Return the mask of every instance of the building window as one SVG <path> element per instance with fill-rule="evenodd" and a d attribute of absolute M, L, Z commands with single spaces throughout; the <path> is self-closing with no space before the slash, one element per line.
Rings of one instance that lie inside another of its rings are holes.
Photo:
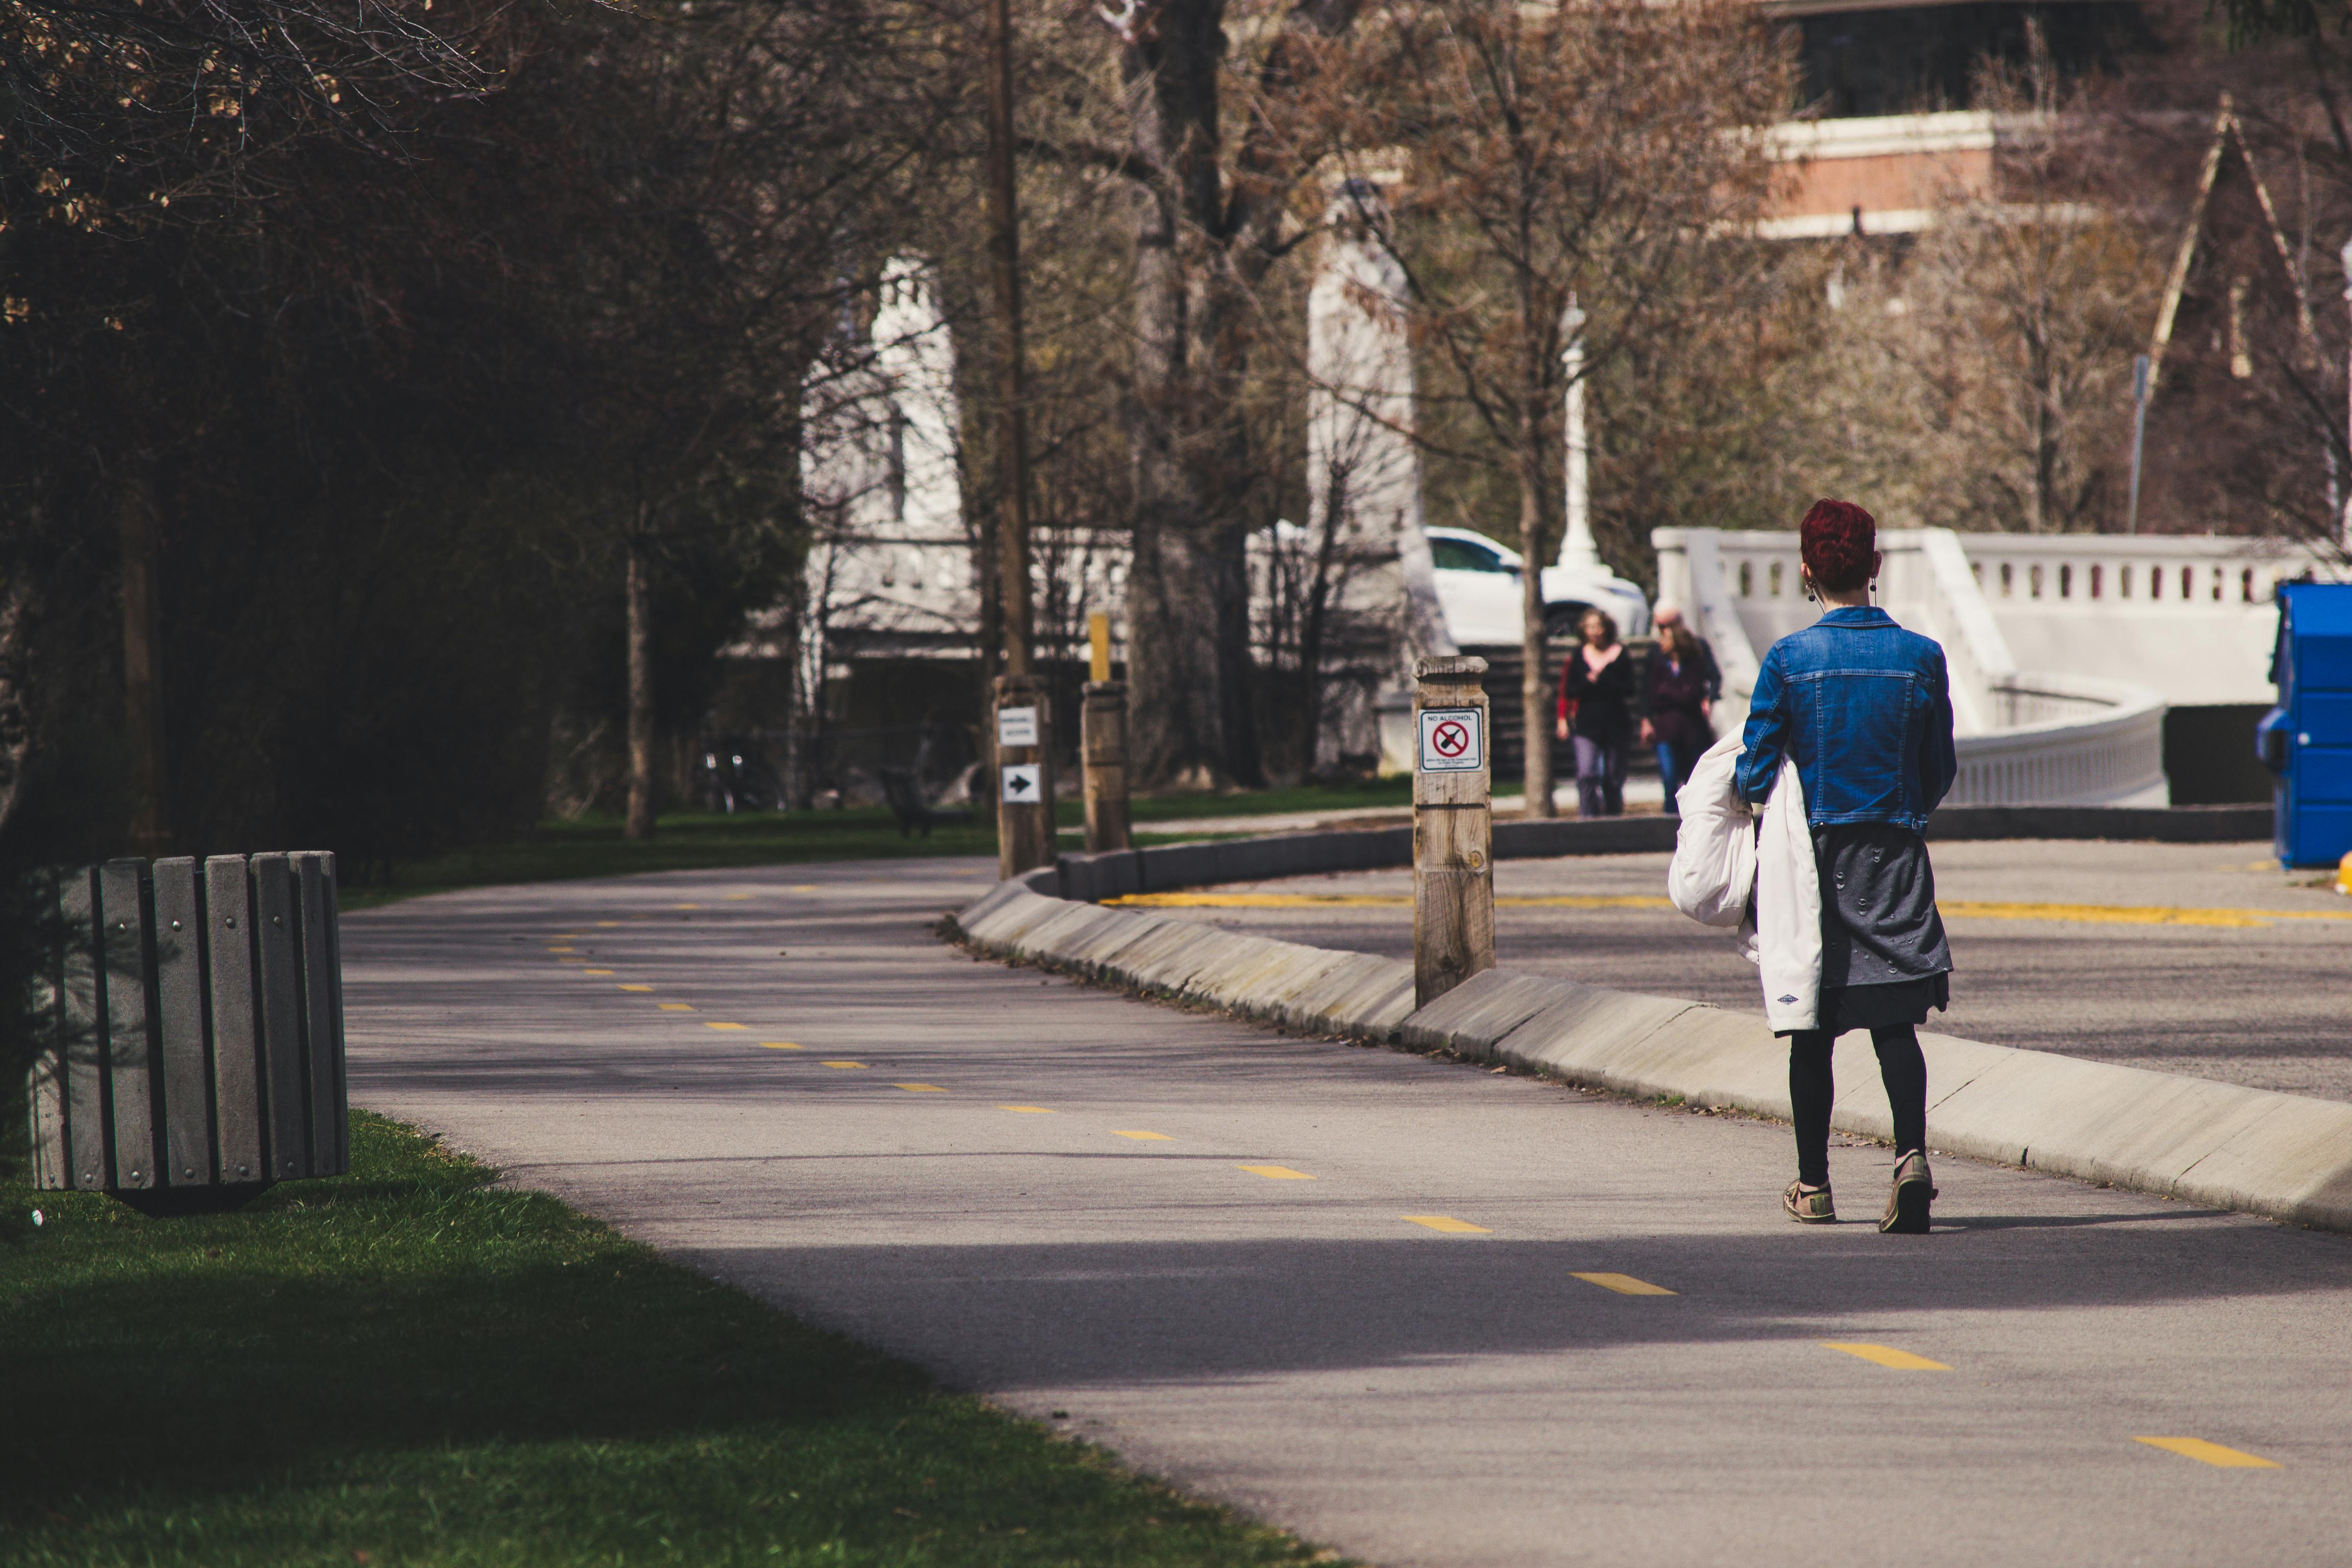
<path fill-rule="evenodd" d="M 2213 569 L 2210 596 L 2213 601 L 2220 602 L 2223 597 L 2223 588 L 2224 570 L 2217 566 Z"/>
<path fill-rule="evenodd" d="M 892 520 L 902 523 L 906 518 L 908 479 L 906 436 L 908 422 L 903 411 L 894 402 L 888 409 L 887 429 L 887 479 Z"/>
<path fill-rule="evenodd" d="M 2039 599 L 2042 596 L 2043 578 L 2043 568 L 2038 562 L 2030 567 L 2030 597 Z"/>
<path fill-rule="evenodd" d="M 1738 575 L 1738 592 L 1742 597 L 1752 597 L 1754 590 L 1753 578 L 1753 562 L 1742 560 L 1739 563 Z"/>
<path fill-rule="evenodd" d="M 2132 567 L 2127 563 L 2119 568 L 2118 595 L 2122 598 L 2128 598 L 2131 593 L 2132 576 Z"/>
<path fill-rule="evenodd" d="M 2089 567 L 2088 577 L 2088 596 L 2095 600 L 2101 598 L 2103 584 L 2103 565 L 2095 563 Z"/>
<path fill-rule="evenodd" d="M 2058 580 L 2059 596 L 2063 599 L 2071 597 L 2072 584 L 2072 564 L 2062 563 L 2059 569 Z"/>
<path fill-rule="evenodd" d="M 1781 595 L 1783 580 L 1783 563 L 1775 560 L 1769 565 L 1769 595 L 1778 597 Z"/>
<path fill-rule="evenodd" d="M 2003 597 L 2012 596 L 2013 588 L 2013 567 L 2011 563 L 2004 562 L 2000 564 L 2000 594 Z"/>
<path fill-rule="evenodd" d="M 2253 573 L 2252 568 L 2245 568 L 2242 574 L 2242 602 L 2251 604 L 2254 602 L 2253 581 Z"/>

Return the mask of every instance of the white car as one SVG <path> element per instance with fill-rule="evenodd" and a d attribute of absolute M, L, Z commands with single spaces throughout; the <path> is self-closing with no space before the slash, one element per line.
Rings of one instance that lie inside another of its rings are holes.
<path fill-rule="evenodd" d="M 1433 556 L 1437 595 L 1454 642 L 1460 647 L 1518 647 L 1522 642 L 1521 555 L 1480 532 L 1448 526 L 1424 529 Z M 1555 565 L 1542 569 L 1539 578 L 1548 632 L 1554 637 L 1573 637 L 1577 622 L 1588 608 L 1599 607 L 1612 616 L 1622 636 L 1643 636 L 1651 630 L 1650 605 L 1639 586 L 1606 572 Z"/>

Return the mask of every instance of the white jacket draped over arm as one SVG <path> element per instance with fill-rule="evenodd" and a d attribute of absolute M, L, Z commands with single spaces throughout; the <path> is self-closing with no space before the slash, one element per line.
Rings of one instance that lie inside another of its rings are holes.
<path fill-rule="evenodd" d="M 1794 762 L 1785 758 L 1759 822 L 1737 790 L 1736 768 L 1744 745 L 1737 733 L 1721 739 L 1702 756 L 1677 796 L 1680 821 L 1675 855 L 1668 873 L 1668 894 L 1677 910 L 1707 925 L 1737 931 L 1740 950 L 1759 970 L 1768 1019 L 1774 1031 L 1811 1029 L 1817 1021 L 1822 952 L 1820 882 L 1801 785 Z"/>

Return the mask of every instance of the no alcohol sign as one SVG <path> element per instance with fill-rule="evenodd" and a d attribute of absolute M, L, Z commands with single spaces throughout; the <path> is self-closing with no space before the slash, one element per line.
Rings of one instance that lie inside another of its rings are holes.
<path fill-rule="evenodd" d="M 1425 772 L 1475 772 L 1485 767 L 1482 712 L 1475 708 L 1424 709 L 1419 712 L 1419 769 Z"/>

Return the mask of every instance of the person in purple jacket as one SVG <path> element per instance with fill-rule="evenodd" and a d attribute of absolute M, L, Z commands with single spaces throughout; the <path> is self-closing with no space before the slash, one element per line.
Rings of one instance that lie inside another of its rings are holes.
<path fill-rule="evenodd" d="M 1714 740 L 1711 725 L 1711 706 L 1720 693 L 1720 678 L 1706 645 L 1685 625 L 1675 605 L 1661 605 L 1655 614 L 1657 646 L 1647 661 L 1643 688 L 1641 742 L 1655 750 L 1664 792 L 1664 810 L 1667 816 L 1678 815 L 1676 795 L 1694 765 Z"/>

